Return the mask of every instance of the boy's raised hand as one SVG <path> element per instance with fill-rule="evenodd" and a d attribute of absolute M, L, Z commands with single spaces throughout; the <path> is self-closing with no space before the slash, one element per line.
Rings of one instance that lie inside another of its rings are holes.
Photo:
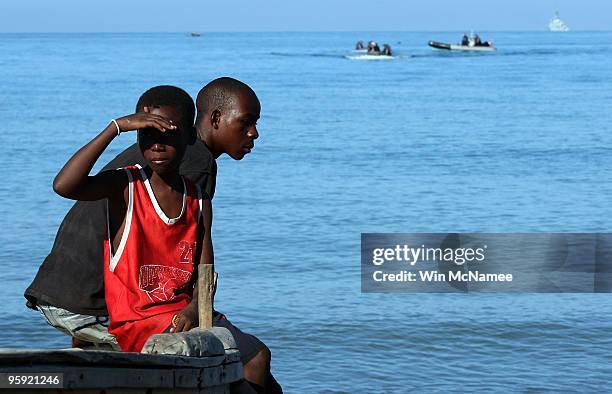
<path fill-rule="evenodd" d="M 144 107 L 144 112 L 139 112 L 116 119 L 116 121 L 122 133 L 123 132 L 147 128 L 155 128 L 163 132 L 169 129 L 176 129 L 171 120 L 168 120 L 162 116 L 150 113 L 148 107 Z"/>
<path fill-rule="evenodd" d="M 93 176 L 89 175 L 95 163 L 102 153 L 114 138 L 121 132 L 149 128 L 154 128 L 162 132 L 178 128 L 171 121 L 159 115 L 151 113 L 150 108 L 145 107 L 144 111 L 113 120 L 101 133 L 73 155 L 54 179 L 53 188 L 59 195 L 76 200 L 92 201 L 108 197 L 113 203 L 126 199 L 125 188 L 127 184 L 127 179 L 124 172 L 110 171 L 104 171 Z"/>

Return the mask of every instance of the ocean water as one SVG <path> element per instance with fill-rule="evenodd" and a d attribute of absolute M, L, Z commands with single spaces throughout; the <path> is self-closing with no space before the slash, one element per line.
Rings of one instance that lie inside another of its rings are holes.
<path fill-rule="evenodd" d="M 252 85 L 263 105 L 255 151 L 240 162 L 221 157 L 215 199 L 214 242 L 220 282 L 215 305 L 243 330 L 258 335 L 273 351 L 273 372 L 288 393 L 517 392 L 612 392 L 612 299 L 609 294 L 361 294 L 360 289 L 360 232 L 608 232 L 612 226 L 612 66 L 612 33 L 480 32 L 483 39 L 493 39 L 500 51 L 490 54 L 453 54 L 430 51 L 427 40 L 458 41 L 462 32 L 395 33 L 346 33 L 203 34 L 198 39 L 182 34 L 0 34 L 0 141 L 4 151 L 0 201 L 1 227 L 0 347 L 67 347 L 70 341 L 25 307 L 22 294 L 50 249 L 60 221 L 72 203 L 52 193 L 52 179 L 68 157 L 114 118 L 131 112 L 141 92 L 157 84 L 176 84 L 193 95 L 215 76 L 231 75 Z M 398 57 L 389 61 L 348 60 L 357 39 L 390 43 Z M 133 135 L 121 135 L 101 158 L 104 163 L 135 140 Z"/>

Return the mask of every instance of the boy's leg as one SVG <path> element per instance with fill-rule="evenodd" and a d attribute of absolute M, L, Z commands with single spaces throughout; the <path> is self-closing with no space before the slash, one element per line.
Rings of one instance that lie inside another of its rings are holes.
<path fill-rule="evenodd" d="M 97 347 L 113 350 L 121 350 L 114 336 L 108 332 L 108 328 L 109 320 L 108 316 L 94 316 L 77 314 L 51 305 L 42 304 L 35 305 L 47 322 L 47 323 L 66 334 L 76 339 L 76 343 L 79 344 L 83 341 L 92 343 Z"/>
<path fill-rule="evenodd" d="M 213 318 L 213 326 L 225 327 L 231 332 L 235 340 L 240 353 L 241 361 L 243 363 L 245 380 L 252 384 L 257 392 L 272 393 L 282 393 L 282 388 L 270 373 L 271 353 L 264 343 L 254 336 L 243 332 L 235 326 L 222 314 L 215 311 Z"/>

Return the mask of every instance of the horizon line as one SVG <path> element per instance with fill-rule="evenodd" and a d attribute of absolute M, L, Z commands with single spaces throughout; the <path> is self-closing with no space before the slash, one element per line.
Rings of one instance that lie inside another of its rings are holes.
<path fill-rule="evenodd" d="M 372 32 L 377 33 L 381 33 L 385 32 L 392 33 L 419 33 L 442 32 L 462 32 L 468 30 L 494 32 L 531 32 L 536 33 L 540 32 L 553 33 L 548 30 L 544 29 L 532 30 L 500 29 L 501 30 L 478 29 L 427 30 L 287 30 L 251 31 L 247 30 L 241 31 L 225 31 L 221 30 L 215 31 L 191 30 L 171 31 L 0 31 L 0 34 L 189 34 L 193 33 L 206 34 L 240 34 L 263 33 L 368 33 Z M 563 32 L 569 34 L 577 32 L 612 32 L 612 30 L 599 29 L 581 30 L 573 29 L 568 32 Z"/>

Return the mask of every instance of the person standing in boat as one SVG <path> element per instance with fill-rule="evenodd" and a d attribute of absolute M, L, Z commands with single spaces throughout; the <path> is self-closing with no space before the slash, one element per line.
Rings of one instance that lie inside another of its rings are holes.
<path fill-rule="evenodd" d="M 355 48 L 357 50 L 363 50 L 365 48 L 364 45 L 363 40 L 362 42 L 361 40 L 357 42 Z"/>
<path fill-rule="evenodd" d="M 467 34 L 465 33 L 464 33 L 461 41 L 461 45 L 464 46 L 468 46 L 469 44 L 469 38 Z"/>

